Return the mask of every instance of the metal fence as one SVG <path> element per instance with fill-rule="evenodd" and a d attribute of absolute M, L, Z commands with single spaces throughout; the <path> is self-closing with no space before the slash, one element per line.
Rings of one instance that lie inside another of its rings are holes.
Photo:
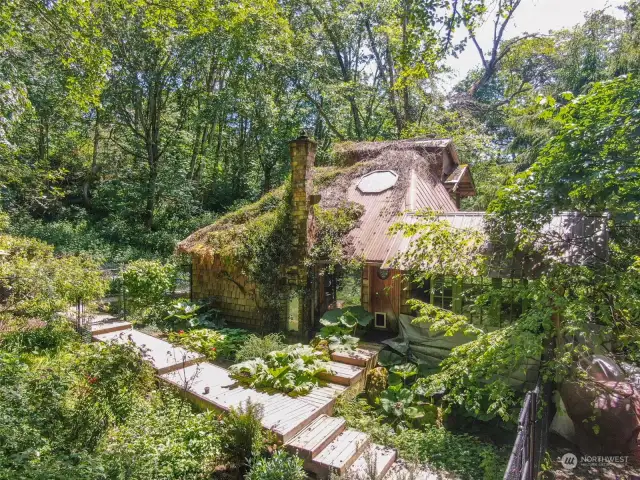
<path fill-rule="evenodd" d="M 110 306 L 110 314 L 112 317 L 127 321 L 130 311 L 130 304 L 127 291 L 123 279 L 123 275 L 126 265 L 125 264 L 112 268 L 106 268 L 102 270 L 102 274 L 108 282 L 109 286 L 107 296 L 105 299 Z M 192 299 L 192 267 L 190 263 L 176 266 L 176 276 L 174 289 L 167 293 L 167 297 L 178 298 L 187 298 Z M 84 306 L 77 305 L 78 317 L 84 313 Z"/>
<path fill-rule="evenodd" d="M 547 449 L 549 429 L 553 413 L 552 396 L 553 387 L 550 381 L 544 381 L 540 374 L 535 388 L 526 394 L 520 414 L 518 424 L 518 432 L 503 480 L 533 480 L 537 478 L 544 457 Z M 543 357 L 543 364 L 551 357 L 553 350 L 553 343 L 550 343 Z"/>

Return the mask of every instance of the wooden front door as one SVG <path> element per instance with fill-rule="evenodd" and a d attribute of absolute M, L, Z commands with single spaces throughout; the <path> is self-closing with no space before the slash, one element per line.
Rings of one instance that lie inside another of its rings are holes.
<path fill-rule="evenodd" d="M 387 319 L 387 328 L 395 326 L 400 303 L 399 272 L 395 270 L 382 270 L 376 266 L 371 266 L 369 273 L 371 308 L 371 312 L 375 314 L 377 312 L 386 313 Z"/>

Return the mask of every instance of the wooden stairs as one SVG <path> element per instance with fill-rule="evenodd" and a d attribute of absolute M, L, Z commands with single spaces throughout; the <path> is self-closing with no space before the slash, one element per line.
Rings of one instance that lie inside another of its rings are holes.
<path fill-rule="evenodd" d="M 139 347 L 144 356 L 156 370 L 160 379 L 178 389 L 189 399 L 202 407 L 228 411 L 250 402 L 262 405 L 262 426 L 275 433 L 288 451 L 299 456 L 304 462 L 304 468 L 320 479 L 326 479 L 333 473 L 342 475 L 348 472 L 358 478 L 382 480 L 397 459 L 395 450 L 371 443 L 366 434 L 346 427 L 346 420 L 331 416 L 337 397 L 351 388 L 359 388 L 364 386 L 367 371 L 377 363 L 377 352 L 360 349 L 353 352 L 333 353 L 330 364 L 331 372 L 323 375 L 326 385 L 314 388 L 308 395 L 293 397 L 280 393 L 267 393 L 240 386 L 225 369 L 203 361 L 203 356 L 172 345 L 165 341 L 135 330 L 126 322 L 114 321 L 92 325 L 92 334 L 94 341 L 123 343 L 131 342 Z"/>

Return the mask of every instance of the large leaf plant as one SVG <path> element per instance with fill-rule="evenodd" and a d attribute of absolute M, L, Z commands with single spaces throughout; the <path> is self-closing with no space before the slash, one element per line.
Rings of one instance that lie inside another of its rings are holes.
<path fill-rule="evenodd" d="M 262 389 L 271 389 L 294 395 L 301 395 L 307 393 L 320 383 L 319 375 L 330 370 L 324 354 L 308 346 L 297 344 L 278 351 L 271 352 L 264 358 L 258 358 L 240 363 L 229 367 L 233 378 L 253 388 Z"/>

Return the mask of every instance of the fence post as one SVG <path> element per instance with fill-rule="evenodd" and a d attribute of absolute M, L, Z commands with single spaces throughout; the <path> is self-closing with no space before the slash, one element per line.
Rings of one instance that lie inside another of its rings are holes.
<path fill-rule="evenodd" d="M 536 469 L 537 461 L 536 449 L 537 443 L 537 430 L 538 424 L 537 420 L 538 400 L 538 388 L 536 387 L 531 393 L 530 411 L 529 420 L 529 456 L 530 460 L 529 465 L 528 478 L 532 480 L 534 479 L 534 469 Z"/>

